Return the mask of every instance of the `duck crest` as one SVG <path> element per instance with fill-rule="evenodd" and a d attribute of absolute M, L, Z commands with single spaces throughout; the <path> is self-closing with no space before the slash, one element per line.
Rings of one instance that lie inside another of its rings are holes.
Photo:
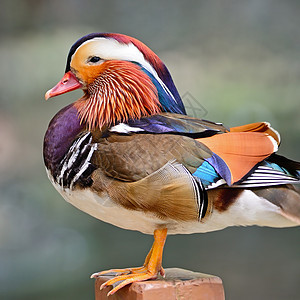
<path fill-rule="evenodd" d="M 107 61 L 102 64 L 102 68 L 103 72 L 95 79 L 93 83 L 89 85 L 84 96 L 75 103 L 81 123 L 86 124 L 88 129 L 91 131 L 104 126 L 110 126 L 120 122 L 128 121 L 130 119 L 139 119 L 144 116 L 154 115 L 162 111 L 158 96 L 157 90 L 151 79 L 142 71 L 139 65 L 130 62 L 116 61 Z"/>

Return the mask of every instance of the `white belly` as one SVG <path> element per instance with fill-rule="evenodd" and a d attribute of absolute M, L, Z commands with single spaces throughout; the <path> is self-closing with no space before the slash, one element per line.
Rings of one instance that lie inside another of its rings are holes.
<path fill-rule="evenodd" d="M 229 209 L 224 212 L 219 212 L 215 210 L 201 222 L 195 221 L 183 222 L 170 219 L 167 220 L 158 218 L 153 214 L 144 212 L 126 209 L 112 201 L 106 193 L 100 196 L 88 189 L 64 190 L 49 176 L 52 183 L 65 200 L 81 210 L 100 220 L 128 230 L 136 230 L 146 234 L 153 234 L 155 229 L 164 227 L 168 228 L 168 234 L 180 234 L 201 233 L 219 230 L 231 226 L 245 226 L 254 225 L 276 227 L 287 227 L 297 225 L 281 215 L 280 208 L 266 200 L 257 196 L 249 190 L 244 191 L 236 201 Z"/>

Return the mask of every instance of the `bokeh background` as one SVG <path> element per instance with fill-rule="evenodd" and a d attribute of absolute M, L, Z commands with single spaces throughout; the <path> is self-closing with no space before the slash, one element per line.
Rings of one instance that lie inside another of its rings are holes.
<path fill-rule="evenodd" d="M 283 135 L 280 153 L 296 160 L 300 160 L 300 1 L 274 0 L 150 1 L 129 1 L 13 0 L 1 0 L 0 19 L 0 199 L 0 299 L 94 299 L 93 280 L 88 278 L 91 273 L 108 268 L 140 265 L 152 243 L 152 237 L 123 230 L 97 220 L 67 204 L 51 185 L 44 170 L 42 155 L 42 140 L 49 121 L 59 109 L 81 96 L 80 90 L 45 102 L 44 93 L 62 77 L 69 48 L 82 35 L 92 32 L 119 32 L 134 36 L 149 45 L 166 63 L 181 94 L 188 92 L 188 112 L 233 126 L 249 122 L 268 120 Z M 227 299 L 300 299 L 300 253 L 299 228 L 277 229 L 252 227 L 248 228 L 230 228 L 214 233 L 169 237 L 164 251 L 164 267 L 179 267 L 221 276 L 224 282 Z"/>

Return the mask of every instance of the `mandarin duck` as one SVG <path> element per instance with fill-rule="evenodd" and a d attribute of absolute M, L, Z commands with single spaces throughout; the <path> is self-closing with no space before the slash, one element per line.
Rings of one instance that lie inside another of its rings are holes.
<path fill-rule="evenodd" d="M 267 122 L 261 122 L 230 128 L 216 123 L 187 116 L 181 99 L 168 70 L 158 56 L 139 40 L 122 34 L 94 33 L 80 38 L 70 49 L 64 76 L 59 83 L 45 94 L 46 99 L 80 88 L 84 94 L 81 98 L 59 111 L 51 121 L 44 139 L 44 160 L 49 179 L 64 199 L 76 207 L 98 219 L 128 230 L 136 230 L 146 234 L 154 234 L 154 243 L 142 266 L 138 268 L 114 269 L 93 274 L 93 278 L 113 271 L 117 275 L 103 284 L 102 288 L 113 284 L 112 294 L 129 283 L 156 278 L 159 273 L 163 275 L 162 261 L 163 249 L 167 234 L 180 234 L 203 233 L 222 229 L 229 226 L 243 226 L 254 225 L 276 227 L 296 226 L 300 224 L 300 195 L 294 185 L 300 182 L 300 163 L 288 159 L 275 153 L 280 143 L 280 136 Z"/>

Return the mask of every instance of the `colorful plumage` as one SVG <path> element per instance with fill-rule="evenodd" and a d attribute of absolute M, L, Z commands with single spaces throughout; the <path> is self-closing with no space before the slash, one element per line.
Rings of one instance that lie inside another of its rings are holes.
<path fill-rule="evenodd" d="M 156 54 L 138 40 L 121 34 L 94 33 L 80 39 L 70 48 L 65 74 L 60 82 L 46 93 L 46 99 L 80 88 L 84 91 L 83 97 L 59 111 L 50 123 L 44 139 L 44 161 L 50 180 L 62 196 L 70 203 L 96 218 L 123 228 L 154 235 L 154 242 L 142 268 L 116 269 L 118 276 L 105 283 L 103 287 L 120 282 L 109 294 L 132 282 L 149 279 L 164 273 L 162 266 L 162 251 L 167 234 L 206 232 L 222 229 L 229 226 L 254 225 L 277 227 L 296 226 L 300 224 L 300 195 L 293 185 L 300 183 L 300 164 L 276 154 L 280 141 L 279 135 L 266 121 L 232 128 L 227 128 L 221 124 L 192 118 L 185 114 L 185 109 L 168 70 Z M 93 277 L 109 272 L 94 273 Z"/>

